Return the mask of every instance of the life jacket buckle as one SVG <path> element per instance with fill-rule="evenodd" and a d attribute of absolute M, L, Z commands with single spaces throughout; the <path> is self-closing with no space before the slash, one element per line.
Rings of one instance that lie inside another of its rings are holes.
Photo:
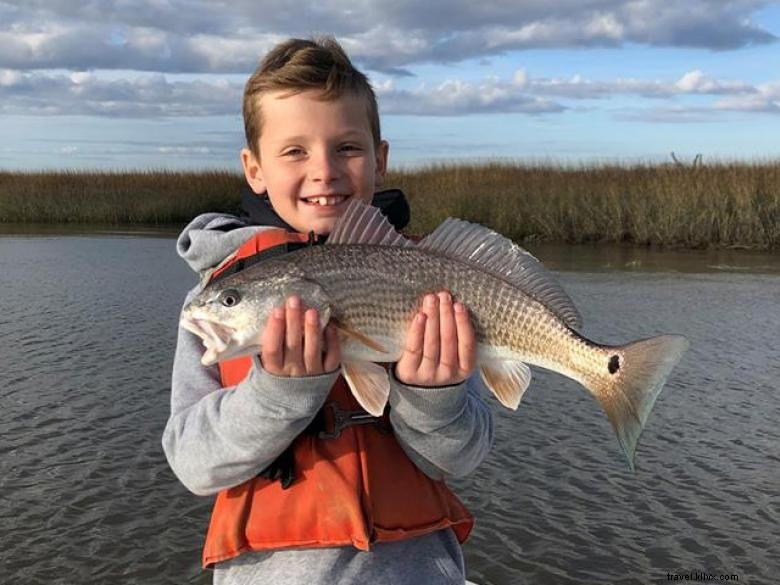
<path fill-rule="evenodd" d="M 375 424 L 379 425 L 380 430 L 384 430 L 383 417 L 376 417 L 362 410 L 351 411 L 343 410 L 339 407 L 338 403 L 334 401 L 330 401 L 325 404 L 322 409 L 323 413 L 330 410 L 330 417 L 325 414 L 325 430 L 319 432 L 317 436 L 321 439 L 333 439 L 339 437 L 343 429 L 352 426 L 358 425 Z M 332 430 L 328 430 L 328 419 L 332 420 Z"/>

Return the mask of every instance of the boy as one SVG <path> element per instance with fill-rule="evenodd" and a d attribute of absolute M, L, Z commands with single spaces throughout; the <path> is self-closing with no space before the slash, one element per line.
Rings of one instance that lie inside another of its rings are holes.
<path fill-rule="evenodd" d="M 409 330 L 404 355 L 391 371 L 390 413 L 376 419 L 355 409 L 339 374 L 339 339 L 330 327 L 320 332 L 318 312 L 304 307 L 296 296 L 274 309 L 262 337 L 262 353 L 239 364 L 201 367 L 203 349 L 198 338 L 180 328 L 173 370 L 171 414 L 163 436 L 163 446 L 172 469 L 185 486 L 198 495 L 218 494 L 204 551 L 204 565 L 214 567 L 214 584 L 283 583 L 463 584 L 466 578 L 460 545 L 474 525 L 470 514 L 441 481 L 443 477 L 468 475 L 485 457 L 492 440 L 492 419 L 474 381 L 476 343 L 467 310 L 444 291 L 427 295 Z M 351 197 L 377 205 L 401 228 L 405 201 L 373 192 L 383 182 L 389 145 L 381 140 L 376 101 L 371 87 L 332 38 L 317 41 L 290 40 L 273 48 L 247 83 L 243 103 L 247 145 L 240 153 L 246 179 L 253 193 L 244 199 L 248 219 L 209 213 L 195 219 L 178 238 L 179 253 L 206 278 L 236 249 L 243 255 L 249 241 L 261 254 L 289 250 L 303 233 L 327 236 Z M 270 245 L 267 236 L 281 234 L 286 243 Z"/>

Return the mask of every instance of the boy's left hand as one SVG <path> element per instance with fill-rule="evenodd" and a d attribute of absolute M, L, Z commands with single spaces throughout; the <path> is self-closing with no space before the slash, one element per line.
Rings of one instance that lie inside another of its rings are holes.
<path fill-rule="evenodd" d="M 451 295 L 444 291 L 435 295 L 431 293 L 424 298 L 422 310 L 415 316 L 408 330 L 405 351 L 395 367 L 396 378 L 404 384 L 420 386 L 447 386 L 462 383 L 475 368 L 477 346 L 474 332 L 467 309 L 461 302 L 452 303 Z"/>

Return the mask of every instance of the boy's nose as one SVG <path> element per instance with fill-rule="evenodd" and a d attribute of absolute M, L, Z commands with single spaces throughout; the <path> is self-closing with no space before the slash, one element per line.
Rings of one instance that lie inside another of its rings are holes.
<path fill-rule="evenodd" d="M 328 153 L 321 153 L 311 157 L 310 162 L 310 177 L 315 181 L 320 181 L 326 183 L 331 182 L 339 178 L 339 173 L 338 162 L 335 156 Z"/>

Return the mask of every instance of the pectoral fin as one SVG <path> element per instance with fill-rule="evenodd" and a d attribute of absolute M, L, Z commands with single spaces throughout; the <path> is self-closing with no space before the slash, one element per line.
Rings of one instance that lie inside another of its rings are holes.
<path fill-rule="evenodd" d="M 370 362 L 344 362 L 342 366 L 342 373 L 354 396 L 362 407 L 373 416 L 381 416 L 383 412 L 389 396 L 390 385 L 388 373 L 384 367 Z"/>
<path fill-rule="evenodd" d="M 349 328 L 335 319 L 331 319 L 330 323 L 337 329 L 337 331 L 344 335 L 352 338 L 373 350 L 382 353 L 388 353 L 387 349 L 370 337 L 356 330 Z"/>
<path fill-rule="evenodd" d="M 531 381 L 531 371 L 525 363 L 518 361 L 500 361 L 496 360 L 481 364 L 480 369 L 481 378 L 485 384 L 501 403 L 501 404 L 516 411 L 523 395 Z"/>

